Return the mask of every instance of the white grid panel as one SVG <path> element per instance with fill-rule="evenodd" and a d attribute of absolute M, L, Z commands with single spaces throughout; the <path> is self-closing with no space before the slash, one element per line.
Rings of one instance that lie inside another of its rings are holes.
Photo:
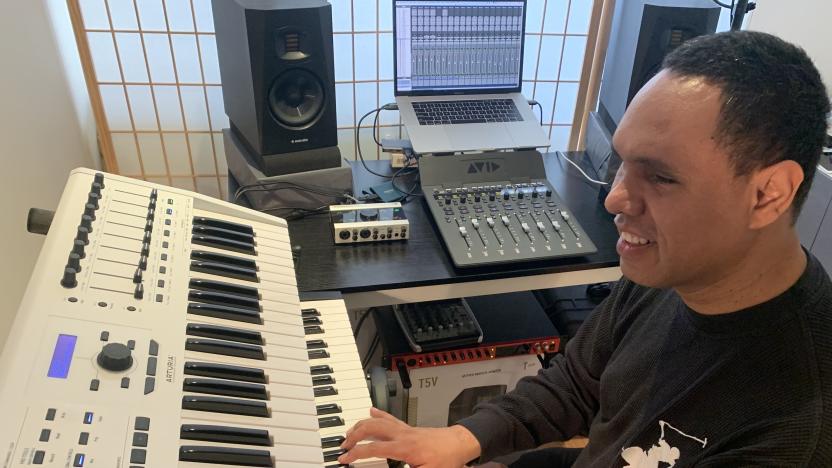
<path fill-rule="evenodd" d="M 121 174 L 223 197 L 228 183 L 221 129 L 229 125 L 223 106 L 210 0 L 68 0 L 79 5 L 95 76 L 95 89 L 99 90 L 119 170 Z M 528 0 L 522 93 L 542 104 L 544 127 L 552 138 L 553 149 L 566 149 L 574 113 L 593 0 Z M 393 100 L 392 0 L 332 0 L 338 134 L 340 152 L 347 160 L 356 158 L 355 127 L 360 115 Z M 385 111 L 379 118 L 378 137 L 400 137 L 404 133 L 396 112 Z M 363 121 L 360 142 L 364 157 L 384 158 L 371 137 L 372 119 Z"/>

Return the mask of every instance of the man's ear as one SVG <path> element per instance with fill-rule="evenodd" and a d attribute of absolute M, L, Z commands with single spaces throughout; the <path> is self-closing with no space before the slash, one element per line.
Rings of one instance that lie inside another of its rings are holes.
<path fill-rule="evenodd" d="M 753 229 L 760 229 L 773 223 L 785 214 L 791 213 L 791 207 L 796 193 L 802 182 L 804 177 L 802 168 L 798 163 L 792 160 L 783 160 L 759 170 L 752 178 L 754 197 L 749 227 Z"/>

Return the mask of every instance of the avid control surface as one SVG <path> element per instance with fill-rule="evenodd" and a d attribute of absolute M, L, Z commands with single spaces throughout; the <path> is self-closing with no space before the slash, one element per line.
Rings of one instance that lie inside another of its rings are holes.
<path fill-rule="evenodd" d="M 569 209 L 546 179 L 541 155 L 535 151 L 492 153 L 457 157 L 423 158 L 420 163 L 422 186 L 427 204 L 455 266 L 461 268 L 591 254 L 597 250 Z"/>

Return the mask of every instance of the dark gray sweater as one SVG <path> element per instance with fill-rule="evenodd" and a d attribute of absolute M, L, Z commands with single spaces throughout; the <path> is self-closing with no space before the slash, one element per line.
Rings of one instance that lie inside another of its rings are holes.
<path fill-rule="evenodd" d="M 483 448 L 482 461 L 517 450 L 532 448 L 549 441 L 565 440 L 579 434 L 588 434 L 589 442 L 574 466 L 621 466 L 644 467 L 674 466 L 793 466 L 832 467 L 832 284 L 819 262 L 809 254 L 808 266 L 798 282 L 783 294 L 763 304 L 729 314 L 707 317 L 688 308 L 674 291 L 642 287 L 622 278 L 609 297 L 594 311 L 552 366 L 534 377 L 523 379 L 513 392 L 478 407 L 474 415 L 460 422 L 476 436 Z"/>

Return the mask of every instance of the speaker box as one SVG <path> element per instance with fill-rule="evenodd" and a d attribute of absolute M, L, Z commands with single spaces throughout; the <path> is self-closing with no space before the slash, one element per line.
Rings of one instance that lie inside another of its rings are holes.
<path fill-rule="evenodd" d="M 325 0 L 213 0 L 212 5 L 225 109 L 230 121 L 231 129 L 257 159 L 260 166 L 269 175 L 289 172 L 281 169 L 280 158 L 285 155 L 310 153 L 336 155 L 321 161 L 310 160 L 308 170 L 340 165 L 340 155 L 337 151 L 337 136 L 331 7 Z M 329 148 L 324 152 L 311 152 L 322 148 Z M 293 163 L 292 170 L 297 170 L 297 164 Z"/>
<path fill-rule="evenodd" d="M 644 84 L 657 74 L 666 55 L 684 42 L 694 37 L 715 32 L 722 8 L 710 0 L 621 0 L 616 2 L 600 91 L 598 112 L 589 119 L 586 146 L 588 155 L 602 180 L 611 183 L 621 162 L 613 152 L 611 139 L 629 103 Z M 599 194 L 604 198 L 610 185 L 604 187 Z"/>

